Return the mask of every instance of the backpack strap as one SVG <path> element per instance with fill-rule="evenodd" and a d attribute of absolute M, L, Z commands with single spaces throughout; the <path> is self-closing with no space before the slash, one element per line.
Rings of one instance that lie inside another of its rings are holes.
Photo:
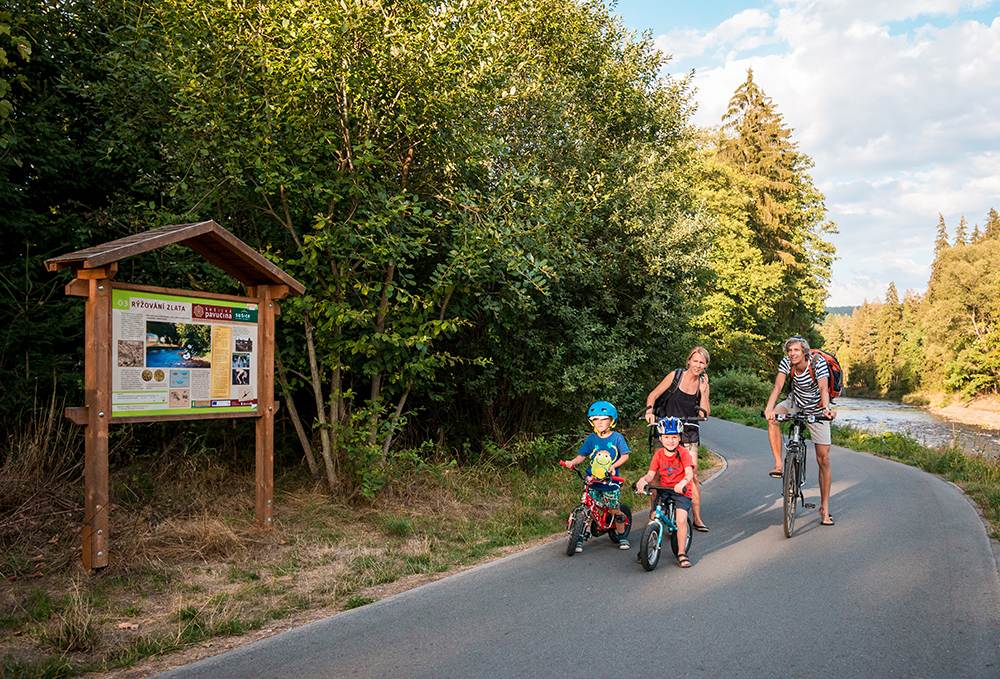
<path fill-rule="evenodd" d="M 681 376 L 684 370 L 683 368 L 677 368 L 673 373 L 673 379 L 670 386 L 661 394 L 657 398 L 654 403 L 654 408 L 653 412 L 656 417 L 661 417 L 660 413 L 665 409 L 666 403 L 669 399 L 678 389 Z"/>
<path fill-rule="evenodd" d="M 668 389 L 665 395 L 668 397 L 672 395 L 679 389 L 679 383 L 684 370 L 683 368 L 676 368 L 673 374 L 673 379 L 671 385 Z"/>
<path fill-rule="evenodd" d="M 818 384 L 818 380 L 815 373 L 815 369 L 814 364 L 816 355 L 810 350 L 808 365 L 809 371 L 814 383 Z"/>

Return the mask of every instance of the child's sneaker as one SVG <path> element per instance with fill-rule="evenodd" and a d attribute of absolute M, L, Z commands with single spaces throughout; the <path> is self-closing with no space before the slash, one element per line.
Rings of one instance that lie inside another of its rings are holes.
<path fill-rule="evenodd" d="M 630 544 L 627 538 L 621 537 L 619 539 L 619 549 L 626 550 L 630 549 Z"/>
<path fill-rule="evenodd" d="M 575 548 L 575 553 L 581 553 L 583 550 L 583 540 L 582 538 L 577 540 Z"/>

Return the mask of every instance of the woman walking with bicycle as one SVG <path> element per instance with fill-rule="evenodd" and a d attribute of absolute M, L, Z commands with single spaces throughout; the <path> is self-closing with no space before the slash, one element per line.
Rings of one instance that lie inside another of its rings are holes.
<path fill-rule="evenodd" d="M 763 414 L 768 421 L 768 434 L 771 451 L 774 458 L 774 467 L 768 474 L 774 478 L 782 478 L 781 441 L 781 427 L 775 417 L 776 413 L 789 414 L 801 413 L 833 419 L 837 413 L 830 406 L 828 385 L 829 369 L 827 362 L 822 356 L 812 354 L 807 340 L 799 336 L 794 336 L 785 341 L 783 348 L 785 355 L 780 361 L 773 388 Z M 831 440 L 830 421 L 815 421 L 807 424 L 816 452 L 821 499 L 820 509 L 821 525 L 834 526 L 834 520 L 829 510 L 829 500 L 832 481 L 832 475 L 829 455 Z M 788 398 L 776 404 L 778 396 L 782 391 L 789 376 L 791 380 Z"/>
<path fill-rule="evenodd" d="M 709 353 L 703 346 L 695 346 L 688 354 L 685 368 L 678 368 L 666 376 L 648 395 L 646 401 L 645 419 L 649 425 L 654 425 L 660 417 L 690 418 L 708 417 L 710 413 L 710 390 L 707 369 L 709 362 Z M 705 532 L 709 530 L 702 520 L 700 484 L 698 478 L 698 447 L 700 440 L 698 427 L 685 427 L 680 441 L 690 454 L 693 461 L 694 477 L 691 487 L 693 527 L 696 531 Z M 655 508 L 656 500 L 655 495 L 651 506 Z"/>

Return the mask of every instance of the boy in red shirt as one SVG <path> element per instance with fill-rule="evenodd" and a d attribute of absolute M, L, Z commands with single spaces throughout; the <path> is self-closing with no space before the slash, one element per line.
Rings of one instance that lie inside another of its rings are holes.
<path fill-rule="evenodd" d="M 688 513 L 692 507 L 691 494 L 691 487 L 693 476 L 693 462 L 690 454 L 680 443 L 680 435 L 684 426 L 681 421 L 674 417 L 663 417 L 656 424 L 661 447 L 657 448 L 650 463 L 649 471 L 636 482 L 637 491 L 642 493 L 650 482 L 657 478 L 657 485 L 661 488 L 656 501 L 662 502 L 670 497 L 674 497 L 678 545 L 686 545 L 688 526 Z M 684 552 L 677 554 L 678 565 L 682 568 L 691 567 L 691 562 Z"/>

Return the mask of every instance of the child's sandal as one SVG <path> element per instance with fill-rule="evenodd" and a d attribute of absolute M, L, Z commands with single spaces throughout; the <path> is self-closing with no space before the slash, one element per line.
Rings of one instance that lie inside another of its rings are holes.
<path fill-rule="evenodd" d="M 690 560 L 685 553 L 677 555 L 677 560 L 679 567 L 684 568 L 690 568 L 692 564 Z"/>

